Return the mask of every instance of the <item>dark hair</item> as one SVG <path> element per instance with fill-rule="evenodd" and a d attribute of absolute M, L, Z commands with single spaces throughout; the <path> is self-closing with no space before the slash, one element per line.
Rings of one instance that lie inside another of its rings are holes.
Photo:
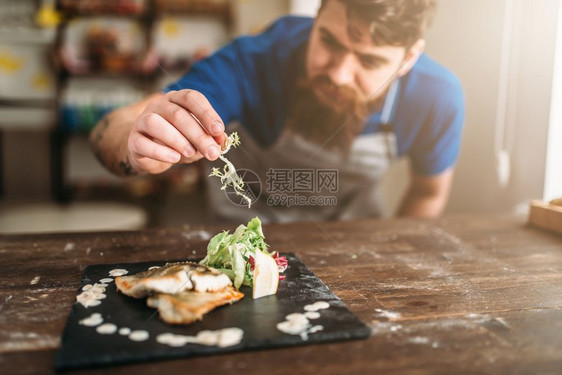
<path fill-rule="evenodd" d="M 322 0 L 320 11 L 330 1 L 339 1 L 347 7 L 348 18 L 360 20 L 363 26 L 367 25 L 373 43 L 380 45 L 389 45 L 411 47 L 415 42 L 423 37 L 430 25 L 436 9 L 436 0 Z M 351 38 L 357 38 L 358 32 L 358 25 L 354 22 L 349 22 L 348 28 Z"/>

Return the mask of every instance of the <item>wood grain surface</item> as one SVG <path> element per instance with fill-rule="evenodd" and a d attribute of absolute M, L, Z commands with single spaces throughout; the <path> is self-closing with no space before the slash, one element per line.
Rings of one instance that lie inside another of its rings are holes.
<path fill-rule="evenodd" d="M 175 373 L 204 374 L 369 374 L 378 373 L 433 374 L 487 373 L 492 374 L 562 373 L 562 236 L 527 227 L 523 217 L 478 215 L 462 215 L 433 220 L 397 220 L 265 225 L 264 232 L 272 249 L 295 254 L 373 330 L 368 340 L 130 365 L 82 372 L 152 374 Z M 227 227 L 209 226 L 126 232 L 76 234 L 0 235 L 0 374 L 53 374 L 53 360 L 84 269 L 89 264 L 148 261 L 203 257 L 208 238 Z"/>

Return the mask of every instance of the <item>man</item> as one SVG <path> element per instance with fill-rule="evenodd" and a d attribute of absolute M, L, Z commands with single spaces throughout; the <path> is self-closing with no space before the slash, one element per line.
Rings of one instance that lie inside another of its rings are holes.
<path fill-rule="evenodd" d="M 98 157 L 113 172 L 123 175 L 164 172 L 177 163 L 191 163 L 204 158 L 211 162 L 218 158 L 226 138 L 225 123 L 241 135 L 242 147 L 229 151 L 227 156 L 237 168 L 245 168 L 258 175 L 263 191 L 251 210 L 229 202 L 216 177 L 207 179 L 209 200 L 217 216 L 238 221 L 257 215 L 266 221 L 317 220 L 347 219 L 380 215 L 377 186 L 391 161 L 404 154 L 412 160 L 411 184 L 400 208 L 399 215 L 433 217 L 442 213 L 450 191 L 454 167 L 458 154 L 464 113 L 462 90 L 457 78 L 423 53 L 425 43 L 423 37 L 435 8 L 434 0 L 324 0 L 316 18 L 286 17 L 276 22 L 260 35 L 238 38 L 209 58 L 197 64 L 178 82 L 138 103 L 115 111 L 101 121 L 91 135 L 91 142 Z M 320 171 L 336 172 L 336 188 L 320 189 Z M 296 182 L 295 175 L 303 172 L 316 186 Z M 295 197 L 298 186 L 311 188 L 298 190 L 298 205 L 296 199 L 290 204 L 280 198 Z M 287 178 L 283 189 L 271 179 L 276 176 Z M 336 200 L 317 199 L 328 193 Z M 260 191 L 247 191 L 257 196 Z"/>

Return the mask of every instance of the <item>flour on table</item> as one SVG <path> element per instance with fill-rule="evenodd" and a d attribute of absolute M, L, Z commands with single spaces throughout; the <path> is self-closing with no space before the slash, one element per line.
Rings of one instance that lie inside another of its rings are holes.
<path fill-rule="evenodd" d="M 378 316 L 384 317 L 390 320 L 397 320 L 401 318 L 401 314 L 397 312 L 388 311 L 376 308 L 375 311 L 376 312 Z"/>

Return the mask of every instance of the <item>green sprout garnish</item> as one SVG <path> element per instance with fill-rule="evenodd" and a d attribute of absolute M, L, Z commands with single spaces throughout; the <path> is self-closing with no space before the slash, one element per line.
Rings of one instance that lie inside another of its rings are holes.
<path fill-rule="evenodd" d="M 224 156 L 232 147 L 237 148 L 240 144 L 240 139 L 236 131 L 227 136 L 225 151 L 224 149 L 219 157 L 225 164 L 222 171 L 218 168 L 213 167 L 209 177 L 220 177 L 222 186 L 220 190 L 226 190 L 229 186 L 233 188 L 235 193 L 248 202 L 248 208 L 251 207 L 252 200 L 244 194 L 244 187 L 245 185 L 242 179 L 237 173 L 236 169 L 232 163 Z"/>

